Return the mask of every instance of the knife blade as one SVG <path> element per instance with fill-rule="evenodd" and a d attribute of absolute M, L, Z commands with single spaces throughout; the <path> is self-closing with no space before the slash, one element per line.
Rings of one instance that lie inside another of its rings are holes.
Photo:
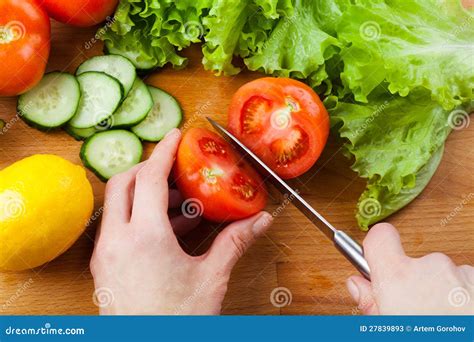
<path fill-rule="evenodd" d="M 286 194 L 293 204 L 321 231 L 329 238 L 349 261 L 368 279 L 370 279 L 370 269 L 367 262 L 364 257 L 362 247 L 348 235 L 342 231 L 337 229 L 331 224 L 317 211 L 295 190 L 282 179 L 238 139 L 219 124 L 207 116 L 207 119 L 220 135 L 233 146 L 258 170 L 260 174 L 265 175 L 278 190 L 284 194 Z"/>

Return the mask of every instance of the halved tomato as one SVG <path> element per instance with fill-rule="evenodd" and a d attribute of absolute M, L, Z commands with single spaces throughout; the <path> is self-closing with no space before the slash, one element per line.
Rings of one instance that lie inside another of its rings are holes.
<path fill-rule="evenodd" d="M 271 168 L 284 179 L 294 178 L 308 171 L 318 159 L 326 143 L 329 132 L 329 116 L 318 95 L 308 86 L 296 80 L 285 78 L 274 78 L 268 77 L 255 80 L 246 84 L 237 91 L 233 98 L 229 109 L 228 124 L 229 130 L 266 163 Z"/>
<path fill-rule="evenodd" d="M 185 198 L 194 202 L 194 211 L 200 210 L 205 218 L 214 221 L 221 222 L 241 219 L 259 212 L 266 206 L 267 194 L 262 178 L 222 137 L 206 129 L 200 128 L 192 128 L 184 134 L 177 153 L 173 174 L 178 188 Z M 201 207 L 196 209 L 196 204 Z"/>

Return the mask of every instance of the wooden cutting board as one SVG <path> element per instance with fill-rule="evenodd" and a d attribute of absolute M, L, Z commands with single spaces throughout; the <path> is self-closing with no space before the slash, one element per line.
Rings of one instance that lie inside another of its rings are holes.
<path fill-rule="evenodd" d="M 356 314 L 357 310 L 345 288 L 345 279 L 356 272 L 325 237 L 293 206 L 289 205 L 278 215 L 273 226 L 266 236 L 260 238 L 234 269 L 223 309 L 223 314 Z M 418 199 L 388 220 L 399 228 L 404 246 L 410 256 L 419 256 L 435 251 L 447 253 L 459 264 L 474 264 L 474 151 L 474 123 L 468 128 L 455 132 L 449 137 L 443 162 L 429 185 Z M 92 302 L 93 282 L 88 266 L 93 246 L 95 227 L 90 227 L 69 251 L 49 264 L 34 270 L 16 273 L 0 273 L 0 314 L 95 314 L 99 311 Z M 196 47 L 185 53 L 190 59 L 188 69 L 178 71 L 166 68 L 148 77 L 147 82 L 164 89 L 178 98 L 184 108 L 185 116 L 184 127 L 199 126 L 209 127 L 204 118 L 208 114 L 222 124 L 226 124 L 226 112 L 232 94 L 245 83 L 262 75 L 246 72 L 234 77 L 216 77 L 202 68 L 200 50 Z M 350 163 L 341 153 L 340 144 L 332 137 L 324 154 L 312 170 L 292 183 L 312 205 L 336 226 L 342 228 L 361 242 L 366 234 L 358 229 L 354 217 L 355 205 L 366 184 L 350 170 Z M 14 123 L 10 130 L 0 138 L 0 168 L 35 153 L 54 153 L 80 165 L 79 152 L 81 144 L 63 132 L 43 133 L 29 127 L 21 121 L 14 122 L 16 98 L 0 99 L 0 118 Z M 62 70 L 73 72 L 80 63 L 90 56 L 101 54 L 103 44 L 94 42 L 95 29 L 80 29 L 53 23 L 52 50 L 47 70 Z M 189 252 L 201 253 L 209 246 L 215 235 L 214 226 L 204 223 L 181 242 Z M 278 287 L 286 287 L 291 295 L 291 304 L 280 308 L 273 306 L 270 300 L 271 292 Z M 88 177 L 94 188 L 96 210 L 103 204 L 104 184 L 88 171 Z M 280 205 L 278 193 L 272 192 L 268 211 L 272 212 Z M 150 154 L 154 144 L 146 144 L 146 157 Z M 445 225 L 441 221 L 450 215 L 449 223 Z"/>

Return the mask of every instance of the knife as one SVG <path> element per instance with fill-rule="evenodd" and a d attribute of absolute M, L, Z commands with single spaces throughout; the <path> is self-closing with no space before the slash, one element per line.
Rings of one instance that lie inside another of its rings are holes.
<path fill-rule="evenodd" d="M 244 155 L 260 173 L 269 177 L 273 185 L 281 192 L 289 196 L 296 207 L 317 227 L 332 241 L 339 250 L 358 270 L 365 278 L 370 280 L 370 268 L 364 256 L 363 249 L 360 245 L 347 234 L 341 230 L 335 228 L 302 197 L 272 170 L 259 158 L 232 134 L 208 116 L 207 119 L 211 124 L 224 138 L 228 142 Z"/>

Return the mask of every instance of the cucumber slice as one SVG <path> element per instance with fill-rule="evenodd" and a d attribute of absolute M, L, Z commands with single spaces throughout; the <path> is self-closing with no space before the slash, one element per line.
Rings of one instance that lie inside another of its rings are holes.
<path fill-rule="evenodd" d="M 40 129 L 47 130 L 62 126 L 72 118 L 76 112 L 81 98 L 81 93 L 79 83 L 73 75 L 61 72 L 52 72 L 45 75 L 41 81 L 34 88 L 23 94 L 19 97 L 17 108 L 22 117 L 26 122 L 35 127 Z"/>
<path fill-rule="evenodd" d="M 136 125 L 144 120 L 150 110 L 153 106 L 153 100 L 147 86 L 141 79 L 137 77 L 131 90 L 128 95 L 111 118 L 111 125 L 115 128 L 122 128 Z"/>
<path fill-rule="evenodd" d="M 80 156 L 85 166 L 95 173 L 100 179 L 105 181 L 117 174 L 124 172 L 140 162 L 142 156 L 143 148 L 141 143 L 137 136 L 130 132 L 125 130 L 111 130 L 94 134 L 85 141 L 81 149 Z"/>
<path fill-rule="evenodd" d="M 77 76 L 82 94 L 78 109 L 73 118 L 69 121 L 69 125 L 75 128 L 88 128 L 96 126 L 102 122 L 107 120 L 114 112 L 121 102 L 122 96 L 122 89 L 118 81 L 112 77 L 102 72 L 87 72 Z"/>
<path fill-rule="evenodd" d="M 117 79 L 123 87 L 124 93 L 123 95 L 126 96 L 132 87 L 136 77 L 136 71 L 134 65 L 125 57 L 117 55 L 107 55 L 105 56 L 97 56 L 87 60 L 80 65 L 76 71 L 76 75 L 80 75 L 86 72 L 94 71 L 103 72 Z"/>
<path fill-rule="evenodd" d="M 131 129 L 137 136 L 143 140 L 153 142 L 159 141 L 172 129 L 178 127 L 182 119 L 182 111 L 180 105 L 174 97 L 162 90 L 154 87 L 148 86 L 153 99 L 154 104 L 153 107 L 143 121 L 137 125 L 132 127 Z"/>
<path fill-rule="evenodd" d="M 64 128 L 66 132 L 67 133 L 75 139 L 79 141 L 84 140 L 96 133 L 108 130 L 111 128 L 111 117 L 109 117 L 109 118 L 100 123 L 93 127 L 87 128 L 75 128 L 67 124 Z"/>
<path fill-rule="evenodd" d="M 137 51 L 128 49 L 126 50 L 121 50 L 113 47 L 113 45 L 108 39 L 104 45 L 105 49 L 103 53 L 115 55 L 120 55 L 126 58 L 132 62 L 136 68 L 140 71 L 148 72 L 156 68 L 156 64 L 151 57 L 150 59 L 144 60 L 139 57 L 142 52 Z"/>
<path fill-rule="evenodd" d="M 95 127 L 79 129 L 73 127 L 69 125 L 66 125 L 64 129 L 71 136 L 75 139 L 79 141 L 84 140 L 89 137 L 98 132 L 98 131 Z"/>

